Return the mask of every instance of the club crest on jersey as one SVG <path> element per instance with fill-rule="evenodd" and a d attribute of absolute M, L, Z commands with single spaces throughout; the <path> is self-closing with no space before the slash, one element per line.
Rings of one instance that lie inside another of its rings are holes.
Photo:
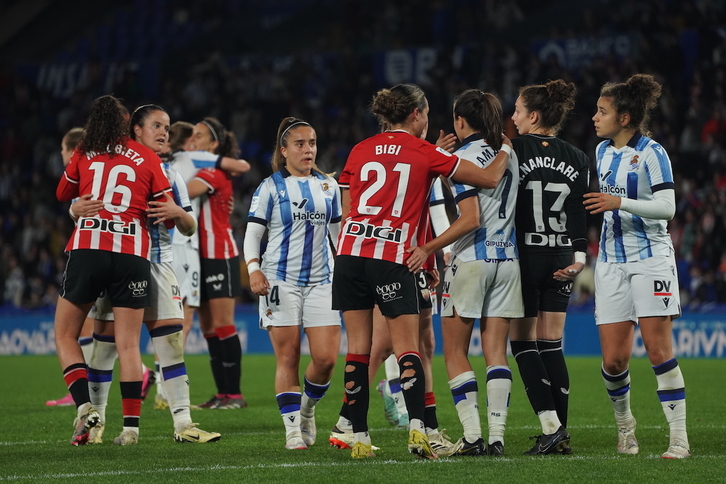
<path fill-rule="evenodd" d="M 333 192 L 330 187 L 329 183 L 325 182 L 321 182 L 321 188 L 326 197 L 331 197 L 333 196 Z"/>
<path fill-rule="evenodd" d="M 634 155 L 630 161 L 629 168 L 632 170 L 634 170 L 638 168 L 639 164 L 639 157 L 638 155 Z"/>
<path fill-rule="evenodd" d="M 543 147 L 547 147 L 549 146 L 549 142 L 545 140 L 544 139 L 541 143 L 541 144 Z"/>
<path fill-rule="evenodd" d="M 345 230 L 346 234 L 356 236 L 362 236 L 366 238 L 373 238 L 386 241 L 390 241 L 400 243 L 402 238 L 402 229 L 394 229 L 391 227 L 380 227 L 364 223 L 356 222 L 349 222 L 346 226 Z"/>
<path fill-rule="evenodd" d="M 137 231 L 136 226 L 137 226 L 136 222 L 129 222 L 128 225 L 122 221 L 117 221 L 95 218 L 82 218 L 78 226 L 80 230 L 97 230 L 116 234 L 131 235 L 136 235 Z"/>

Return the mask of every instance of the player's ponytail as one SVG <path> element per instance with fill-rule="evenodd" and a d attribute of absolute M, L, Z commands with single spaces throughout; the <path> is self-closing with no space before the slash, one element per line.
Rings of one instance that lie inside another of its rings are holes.
<path fill-rule="evenodd" d="M 109 152 L 110 157 L 115 154 L 114 147 L 120 145 L 125 148 L 129 130 L 129 112 L 116 97 L 109 95 L 104 95 L 94 100 L 91 104 L 89 113 L 78 148 L 81 152 L 91 152 L 100 153 Z"/>
<path fill-rule="evenodd" d="M 531 85 L 520 88 L 519 95 L 525 108 L 530 112 L 537 111 L 539 118 L 539 125 L 556 135 L 561 128 L 569 112 L 574 108 L 575 102 L 575 97 L 577 92 L 574 83 L 569 83 L 561 79 L 549 81 L 542 85 Z"/>
<path fill-rule="evenodd" d="M 650 111 L 656 106 L 662 90 L 661 86 L 651 74 L 635 74 L 624 83 L 606 83 L 601 89 L 600 96 L 612 98 L 612 104 L 618 114 L 629 113 L 630 121 L 626 128 L 632 128 L 649 138 L 652 134 L 647 127 L 650 117 Z"/>
<path fill-rule="evenodd" d="M 371 113 L 378 118 L 380 125 L 385 126 L 389 126 L 402 124 L 415 109 L 424 110 L 427 103 L 425 95 L 421 88 L 413 84 L 399 84 L 389 89 L 385 88 L 378 91 L 372 101 L 370 108 Z"/>
<path fill-rule="evenodd" d="M 493 149 L 498 150 L 501 148 L 504 129 L 503 110 L 500 102 L 497 97 L 490 93 L 486 93 L 478 89 L 470 89 L 463 92 L 455 99 L 453 113 L 455 117 L 462 117 L 472 129 L 482 134 L 484 138 Z"/>

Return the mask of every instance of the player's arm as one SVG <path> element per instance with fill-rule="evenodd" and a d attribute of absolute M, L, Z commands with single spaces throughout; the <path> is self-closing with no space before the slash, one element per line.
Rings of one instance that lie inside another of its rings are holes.
<path fill-rule="evenodd" d="M 247 225 L 243 245 L 243 251 L 250 279 L 250 288 L 256 294 L 262 296 L 266 296 L 270 288 L 269 281 L 260 268 L 260 245 L 267 226 L 256 221 L 250 220 Z"/>
<path fill-rule="evenodd" d="M 191 206 L 188 211 L 176 203 L 170 192 L 165 192 L 165 201 L 148 201 L 149 207 L 146 211 L 148 216 L 155 219 L 153 223 L 156 224 L 172 221 L 177 229 L 185 236 L 190 236 L 196 231 L 197 225 L 196 219 L 191 212 Z"/>
<path fill-rule="evenodd" d="M 207 182 L 202 180 L 199 178 L 195 178 L 187 184 L 187 190 L 190 198 L 195 198 L 204 194 L 209 193 L 214 191 L 214 188 L 210 186 Z"/>
<path fill-rule="evenodd" d="M 565 202 L 564 210 L 567 218 L 567 231 L 574 251 L 572 264 L 556 271 L 552 276 L 558 280 L 574 280 L 584 268 L 586 264 L 587 236 L 587 214 L 583 202 L 585 193 L 589 188 L 589 161 L 586 161 L 571 189 L 571 191 Z"/>
<path fill-rule="evenodd" d="M 463 236 L 479 227 L 480 223 L 480 214 L 478 200 L 476 195 L 476 191 L 472 190 L 473 194 L 462 199 L 458 203 L 460 214 L 459 218 L 450 225 L 450 227 L 439 236 L 431 240 L 422 246 L 418 247 L 412 247 L 406 250 L 410 253 L 406 263 L 411 272 L 415 272 L 419 270 L 433 252 L 451 244 Z"/>
<path fill-rule="evenodd" d="M 74 200 L 69 209 L 69 214 L 76 223 L 80 217 L 92 217 L 98 214 L 104 207 L 103 201 L 99 200 L 92 200 L 93 194 L 85 194 Z"/>
<path fill-rule="evenodd" d="M 246 160 L 242 159 L 237 159 L 229 157 L 220 157 L 217 163 L 217 167 L 225 171 L 233 176 L 238 176 L 248 172 L 251 168 L 251 166 Z"/>
<path fill-rule="evenodd" d="M 504 135 L 502 147 L 490 164 L 484 168 L 480 168 L 470 161 L 462 158 L 450 178 L 459 183 L 464 183 L 485 189 L 491 189 L 496 188 L 503 176 L 508 166 L 510 156 L 515 156 L 512 150 L 511 141 Z"/>

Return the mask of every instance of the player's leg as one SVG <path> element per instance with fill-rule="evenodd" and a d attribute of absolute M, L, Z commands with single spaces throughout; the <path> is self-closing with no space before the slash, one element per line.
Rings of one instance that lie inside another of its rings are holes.
<path fill-rule="evenodd" d="M 512 375 L 508 364 L 506 351 L 510 324 L 509 320 L 505 318 L 488 317 L 481 320 L 481 337 L 483 353 L 486 361 L 487 375 L 486 385 L 488 428 L 489 432 L 487 450 L 488 455 L 500 456 L 504 454 L 504 434 L 506 427 L 512 382 Z"/>
<path fill-rule="evenodd" d="M 566 313 L 560 312 L 540 311 L 537 320 L 537 346 L 540 357 L 550 379 L 551 391 L 558 417 L 563 426 L 567 428 L 568 414 L 569 392 L 570 388 L 569 375 L 562 347 L 562 339 L 564 332 Z"/>
<path fill-rule="evenodd" d="M 285 428 L 286 434 L 286 448 L 291 450 L 298 449 L 308 449 L 302 438 L 300 425 L 301 391 L 298 372 L 299 368 L 301 335 L 299 324 L 284 326 L 280 325 L 274 326 L 266 326 L 272 344 L 276 359 L 275 386 L 276 399 Z M 281 324 L 280 320 L 274 324 Z"/>

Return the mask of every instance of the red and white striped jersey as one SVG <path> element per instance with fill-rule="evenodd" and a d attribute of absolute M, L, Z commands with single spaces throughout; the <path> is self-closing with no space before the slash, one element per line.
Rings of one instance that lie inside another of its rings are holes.
<path fill-rule="evenodd" d="M 423 212 L 428 212 L 428 200 L 433 181 L 439 175 L 449 177 L 457 170 L 459 159 L 445 151 L 404 131 L 397 130 L 381 133 L 363 141 L 354 147 L 340 176 L 339 186 L 350 189 L 351 208 L 339 237 L 338 254 L 373 258 L 403 264 L 407 256 L 405 251 L 411 246 L 418 246 L 425 237 L 419 239 L 419 225 Z"/>
<path fill-rule="evenodd" d="M 113 157 L 109 152 L 99 153 L 90 152 L 86 153 L 75 151 L 55 192 L 59 201 L 68 201 L 85 194 L 93 194 L 93 199 L 104 201 L 104 208 L 95 217 L 80 217 L 65 250 L 96 249 L 134 255 L 148 259 L 150 250 L 150 240 L 146 225 L 146 210 L 150 199 L 162 197 L 164 192 L 170 190 L 169 182 L 161 166 L 161 160 L 154 152 L 133 140 L 127 138 L 125 147 L 118 145 L 113 150 Z"/>
<path fill-rule="evenodd" d="M 199 180 L 209 187 L 208 197 L 202 204 L 199 217 L 199 235 L 200 257 L 207 259 L 231 259 L 239 254 L 233 235 L 229 217 L 230 213 L 229 201 L 233 193 L 231 178 L 225 171 L 212 168 L 201 169 L 194 178 Z"/>

